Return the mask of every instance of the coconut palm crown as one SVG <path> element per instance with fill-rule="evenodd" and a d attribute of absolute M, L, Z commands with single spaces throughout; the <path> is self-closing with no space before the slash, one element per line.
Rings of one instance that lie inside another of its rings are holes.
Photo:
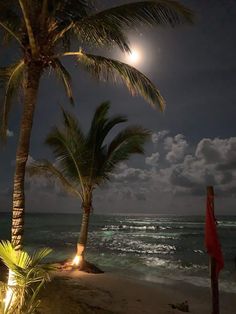
<path fill-rule="evenodd" d="M 149 136 L 149 131 L 139 126 L 129 126 L 120 131 L 109 143 L 107 138 L 111 130 L 116 126 L 127 121 L 126 117 L 120 115 L 108 118 L 108 113 L 110 106 L 108 102 L 104 102 L 97 109 L 92 120 L 90 128 L 87 134 L 82 131 L 77 120 L 72 115 L 67 112 L 63 111 L 63 115 L 64 121 L 62 129 L 54 128 L 49 134 L 46 140 L 46 144 L 52 149 L 55 160 L 55 164 L 47 160 L 37 161 L 31 163 L 28 169 L 30 175 L 42 175 L 50 176 L 57 179 L 68 192 L 75 196 L 80 198 L 82 202 L 83 215 L 79 241 L 77 248 L 77 254 L 83 257 L 87 239 L 89 217 L 92 207 L 92 195 L 96 187 L 111 179 L 111 175 L 116 170 L 119 163 L 128 159 L 134 154 L 143 154 L 144 150 L 143 147 Z"/>
<path fill-rule="evenodd" d="M 0 41 L 2 45 L 15 41 L 13 48 L 19 47 L 19 58 L 11 65 L 0 68 L 0 85 L 4 90 L 4 100 L 2 105 L 1 136 L 6 139 L 8 119 L 13 99 L 19 92 L 23 90 L 23 106 L 16 160 L 16 164 L 13 189 L 12 243 L 16 249 L 22 249 L 25 201 L 24 194 L 25 168 L 28 157 L 32 125 L 41 76 L 46 70 L 54 71 L 64 86 L 69 99 L 73 104 L 73 97 L 71 83 L 71 77 L 62 60 L 66 58 L 73 58 L 76 64 L 83 67 L 97 79 L 115 82 L 120 79 L 128 88 L 132 94 L 140 94 L 154 107 L 164 108 L 164 101 L 158 90 L 147 77 L 134 68 L 122 62 L 89 53 L 85 48 L 109 47 L 115 46 L 126 52 L 130 51 L 129 44 L 126 34 L 128 30 L 144 24 L 149 25 L 168 25 L 172 27 L 184 23 L 192 23 L 192 12 L 184 6 L 174 0 L 142 1 L 125 4 L 100 11 L 95 5 L 97 1 L 88 0 L 0 0 Z"/>

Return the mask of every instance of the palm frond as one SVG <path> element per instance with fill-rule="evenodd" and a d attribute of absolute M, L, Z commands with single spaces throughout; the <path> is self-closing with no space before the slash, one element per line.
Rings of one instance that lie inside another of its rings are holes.
<path fill-rule="evenodd" d="M 106 21 L 94 18 L 89 16 L 79 22 L 72 25 L 73 30 L 81 43 L 94 47 L 94 46 L 103 47 L 103 46 L 108 47 L 112 47 L 116 45 L 122 50 L 120 51 L 130 52 L 129 41 L 122 28 L 111 19 Z"/>
<path fill-rule="evenodd" d="M 110 103 L 108 102 L 104 102 L 97 108 L 93 117 L 89 131 L 87 137 L 87 145 L 90 146 L 95 145 L 99 147 L 101 146 L 104 140 L 112 128 L 121 123 L 127 122 L 127 118 L 125 116 L 119 115 L 108 118 L 108 112 L 110 108 Z"/>
<path fill-rule="evenodd" d="M 69 50 L 70 48 L 72 33 L 73 23 L 71 23 L 66 26 L 62 28 L 57 23 L 53 23 L 53 26 L 51 30 L 49 30 L 51 34 L 53 44 L 56 45 L 58 41 L 59 43 L 61 40 L 63 48 Z"/>
<path fill-rule="evenodd" d="M 192 11 L 188 9 L 177 1 L 169 0 L 163 1 L 143 1 L 126 4 L 107 9 L 97 13 L 88 16 L 78 21 L 74 20 L 73 26 L 76 33 L 82 42 L 95 44 L 99 46 L 105 46 L 103 45 L 111 46 L 115 44 L 123 51 L 130 51 L 129 46 L 129 42 L 125 34 L 125 28 L 133 27 L 145 24 L 150 26 L 153 25 L 169 25 L 173 27 L 180 24 L 187 23 L 192 23 L 193 19 L 193 15 Z"/>
<path fill-rule="evenodd" d="M 79 137 L 79 141 L 81 141 L 84 139 L 84 135 L 82 130 L 79 124 L 77 119 L 76 119 L 74 115 L 73 115 L 67 111 L 66 111 L 62 108 L 63 121 L 65 129 L 73 134 L 78 136 Z"/>
<path fill-rule="evenodd" d="M 16 271 L 16 272 L 20 269 L 25 270 L 25 269 L 34 267 L 40 264 L 44 258 L 48 256 L 52 251 L 50 248 L 44 248 L 37 251 L 31 256 L 25 251 L 16 251 L 10 242 L 2 240 L 1 242 L 0 240 L 0 257 L 4 263 L 8 268 L 14 272 Z"/>
<path fill-rule="evenodd" d="M 5 33 L 3 37 L 2 43 L 3 42 L 9 42 L 12 38 L 16 39 L 18 43 L 19 43 L 22 48 L 23 46 L 23 45 L 19 36 L 14 30 L 13 32 L 12 25 L 8 25 L 10 24 L 5 22 L 5 23 L 0 20 L 0 26 L 3 30 Z"/>
<path fill-rule="evenodd" d="M 13 248 L 12 244 L 8 241 L 0 241 L 0 257 L 4 263 L 9 269 L 9 279 L 8 290 L 10 301 L 7 307 L 7 313 L 24 313 L 31 314 L 35 313 L 40 301 L 38 299 L 38 294 L 44 283 L 50 279 L 49 275 L 49 271 L 53 269 L 49 264 L 40 265 L 43 259 L 51 253 L 51 249 L 42 249 L 30 256 L 27 252 L 23 251 L 17 251 Z"/>
<path fill-rule="evenodd" d="M 36 56 L 38 51 L 38 47 L 36 41 L 34 32 L 32 26 L 32 22 L 30 16 L 30 7 L 29 3 L 24 1 L 25 0 L 18 0 L 20 5 L 21 10 L 23 15 L 25 24 L 27 31 L 29 41 L 30 45 L 31 52 L 33 56 Z"/>
<path fill-rule="evenodd" d="M 142 24 L 153 25 L 169 25 L 173 27 L 180 24 L 193 22 L 193 12 L 183 5 L 177 1 L 173 0 L 157 0 L 155 1 L 140 1 L 122 5 L 102 11 L 95 16 L 105 23 L 107 19 L 109 20 L 111 19 L 122 26 L 126 26 L 131 27 Z"/>
<path fill-rule="evenodd" d="M 49 1 L 49 12 L 51 12 L 61 24 L 61 25 L 65 26 L 71 23 L 71 22 L 78 21 L 84 17 L 89 15 L 91 11 L 94 7 L 93 1 L 89 0 L 55 0 L 53 1 Z"/>
<path fill-rule="evenodd" d="M 119 133 L 113 140 L 109 145 L 105 163 L 104 163 L 103 167 L 104 167 L 103 171 L 110 175 L 115 170 L 119 163 L 125 161 L 129 159 L 131 155 L 136 154 L 144 154 L 144 147 L 145 142 L 149 139 L 150 135 L 149 131 L 139 126 L 131 126 L 133 127 L 128 127 Z"/>
<path fill-rule="evenodd" d="M 36 265 L 41 263 L 43 259 L 44 259 L 49 255 L 52 253 L 52 249 L 50 248 L 43 248 L 35 252 L 34 253 L 31 258 L 31 265 L 32 267 L 36 266 Z"/>
<path fill-rule="evenodd" d="M 9 114 L 14 96 L 16 95 L 19 90 L 20 85 L 22 84 L 25 66 L 24 60 L 20 60 L 15 64 L 4 68 L 0 68 L 0 87 L 5 89 L 5 94 L 4 101 L 2 106 L 1 115 L 1 128 L 0 133 L 2 138 L 6 140 L 6 136 L 7 126 Z"/>
<path fill-rule="evenodd" d="M 110 106 L 110 103 L 108 102 L 103 102 L 96 110 L 93 117 L 88 135 L 87 136 L 87 141 L 88 145 L 93 145 L 97 140 L 98 134 L 96 133 L 102 130 L 104 125 L 107 120 L 107 114 L 109 110 Z"/>
<path fill-rule="evenodd" d="M 10 269 L 12 269 L 14 266 L 14 264 L 17 264 L 17 256 L 16 252 L 9 242 L 10 241 L 1 241 L 0 244 L 0 257 L 3 261 L 6 266 Z"/>
<path fill-rule="evenodd" d="M 83 182 L 81 173 L 82 169 L 87 165 L 83 163 L 87 156 L 87 152 L 86 148 L 84 144 L 84 136 L 81 130 L 77 127 L 78 133 L 76 133 L 75 129 L 70 130 L 67 126 L 64 130 L 59 130 L 58 128 L 54 128 L 49 134 L 46 139 L 45 143 L 53 149 L 53 153 L 56 159 L 60 164 L 60 168 L 64 175 L 65 175 L 76 182 L 81 184 L 81 188 L 83 189 L 83 185 L 81 183 Z M 73 120 L 72 116 L 70 116 L 69 120 Z M 68 113 L 65 114 L 69 115 Z"/>
<path fill-rule="evenodd" d="M 54 69 L 58 78 L 62 81 L 63 84 L 67 95 L 72 105 L 74 102 L 72 90 L 71 83 L 72 85 L 72 80 L 70 74 L 67 70 L 62 64 L 59 59 L 54 59 L 53 61 Z"/>
<path fill-rule="evenodd" d="M 78 197 L 79 196 L 80 198 L 80 194 L 77 188 L 68 180 L 67 179 L 66 174 L 57 167 L 47 160 L 38 160 L 40 161 L 35 161 L 31 163 L 27 166 L 27 173 L 31 176 L 37 176 L 54 177 L 59 180 L 59 181 L 68 193 Z"/>
<path fill-rule="evenodd" d="M 15 38 L 22 47 L 22 43 L 20 37 L 20 29 L 21 23 L 20 19 L 15 10 L 14 11 L 16 5 L 18 4 L 12 1 L 1 1 L 0 4 L 0 28 L 2 28 L 4 36 L 2 37 L 1 41 L 6 42 L 8 42 L 10 39 Z"/>
<path fill-rule="evenodd" d="M 58 143 L 55 145 L 60 145 L 63 143 L 64 147 L 67 151 L 70 151 L 69 155 L 74 161 L 76 165 L 76 168 L 80 161 L 80 160 L 85 158 L 89 158 L 88 155 L 86 144 L 86 138 L 82 129 L 80 126 L 78 121 L 75 116 L 68 112 L 63 109 L 62 109 L 64 128 L 64 129 L 59 131 L 59 135 L 56 131 L 56 138 L 54 133 L 53 132 L 47 137 L 46 142 L 47 144 L 52 145 L 52 142 L 56 141 Z M 58 142 L 58 138 L 61 143 L 59 144 Z"/>
<path fill-rule="evenodd" d="M 127 122 L 127 117 L 122 115 L 117 115 L 108 119 L 104 125 L 100 132 L 99 139 L 99 144 L 102 145 L 102 144 L 109 133 L 113 128 L 119 124 Z"/>
<path fill-rule="evenodd" d="M 163 111 L 165 106 L 165 102 L 159 91 L 147 77 L 139 71 L 133 67 L 122 62 L 115 60 L 103 57 L 85 53 L 81 51 L 80 52 L 74 53 L 77 57 L 78 62 L 84 65 L 87 71 L 91 73 L 96 79 L 104 81 L 112 81 L 116 83 L 120 78 L 124 84 L 125 84 L 131 93 L 133 95 L 140 94 L 153 108 L 159 107 L 160 110 Z M 64 55 L 69 55 L 69 53 L 67 54 Z M 73 55 L 71 52 L 70 55 Z"/>
<path fill-rule="evenodd" d="M 71 41 L 74 35 L 75 27 L 74 29 L 74 24 L 83 18 L 88 16 L 94 6 L 93 5 L 93 1 L 79 0 L 68 0 L 64 1 L 60 0 L 55 0 L 53 1 L 48 1 L 48 13 L 50 17 L 54 20 L 53 26 L 52 39 L 53 44 L 62 44 L 63 48 L 70 49 Z"/>
<path fill-rule="evenodd" d="M 115 170 L 119 163 L 129 159 L 131 155 L 136 154 L 143 154 L 144 150 L 143 146 L 149 137 L 150 133 L 146 130 L 141 127 L 137 126 L 132 126 L 134 127 L 129 127 L 120 132 L 112 141 L 109 146 L 105 145 L 101 146 L 99 153 L 96 154 L 96 161 L 93 174 L 93 185 L 99 185 L 106 181 L 110 180 L 111 175 Z"/>
<path fill-rule="evenodd" d="M 112 156 L 115 152 L 119 151 L 122 146 L 122 150 L 125 147 L 134 153 L 139 154 L 144 154 L 143 145 L 146 142 L 150 135 L 149 131 L 139 126 L 131 126 L 133 127 L 128 127 L 123 130 L 117 134 L 115 138 L 113 139 L 108 148 L 108 157 Z"/>

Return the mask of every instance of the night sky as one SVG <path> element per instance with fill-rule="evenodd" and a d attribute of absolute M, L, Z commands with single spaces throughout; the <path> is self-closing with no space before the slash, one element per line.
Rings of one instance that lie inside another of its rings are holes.
<path fill-rule="evenodd" d="M 60 105 L 70 109 L 77 115 L 83 127 L 87 128 L 95 108 L 104 100 L 110 100 L 112 105 L 111 113 L 126 114 L 131 124 L 140 124 L 153 132 L 151 141 L 147 144 L 145 156 L 136 156 L 126 163 L 121 164 L 118 172 L 114 174 L 112 182 L 97 190 L 94 196 L 94 208 L 96 213 L 203 214 L 205 207 L 205 191 L 207 185 L 214 185 L 216 192 L 216 211 L 220 214 L 236 214 L 236 57 L 236 0 L 190 0 L 182 2 L 195 12 L 195 24 L 191 26 L 182 26 L 174 29 L 160 27 L 150 28 L 139 28 L 137 32 L 131 31 L 129 35 L 131 46 L 138 47 L 142 56 L 137 68 L 144 72 L 159 88 L 167 103 L 164 114 L 153 110 L 141 97 L 132 97 L 124 86 L 96 82 L 85 72 L 71 61 L 65 60 L 73 76 L 73 87 L 76 105 L 72 110 L 61 85 L 50 72 L 45 74 L 41 83 L 31 142 L 30 159 L 51 158 L 50 152 L 43 143 L 46 135 L 52 126 L 61 121 Z M 66 195 L 56 183 L 40 178 L 26 178 L 27 212 L 80 212 L 80 201 Z M 10 119 L 7 146 L 1 150 L 0 161 L 0 211 L 10 211 L 15 154 L 21 109 L 21 104 L 15 101 Z M 14 60 L 14 47 L 10 50 L 0 49 L 0 63 L 4 65 Z M 124 57 L 117 48 L 110 51 L 98 52 L 124 61 Z M 100 1 L 101 5 L 126 3 L 130 1 Z"/>

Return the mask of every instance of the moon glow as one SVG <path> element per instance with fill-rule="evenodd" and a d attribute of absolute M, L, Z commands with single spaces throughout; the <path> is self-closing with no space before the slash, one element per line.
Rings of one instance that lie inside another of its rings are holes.
<path fill-rule="evenodd" d="M 123 52 L 117 49 L 112 56 L 115 59 L 133 67 L 142 72 L 148 75 L 148 74 L 151 70 L 152 72 L 154 67 L 157 63 L 157 58 L 160 59 L 159 52 L 158 50 L 153 48 L 151 43 L 146 39 L 148 38 L 130 36 L 129 40 L 130 44 L 129 46 L 130 50 L 130 52 Z"/>
<path fill-rule="evenodd" d="M 133 48 L 132 50 L 131 48 L 131 53 L 127 54 L 126 59 L 127 59 L 127 63 L 129 63 L 131 65 L 137 65 L 141 62 L 142 58 L 141 51 L 135 48 Z"/>

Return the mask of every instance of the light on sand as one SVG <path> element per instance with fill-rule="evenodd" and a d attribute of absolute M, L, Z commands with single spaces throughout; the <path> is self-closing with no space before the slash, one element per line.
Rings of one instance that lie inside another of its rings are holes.
<path fill-rule="evenodd" d="M 79 266 L 81 260 L 81 256 L 76 255 L 72 262 L 72 265 L 75 266 Z"/>

